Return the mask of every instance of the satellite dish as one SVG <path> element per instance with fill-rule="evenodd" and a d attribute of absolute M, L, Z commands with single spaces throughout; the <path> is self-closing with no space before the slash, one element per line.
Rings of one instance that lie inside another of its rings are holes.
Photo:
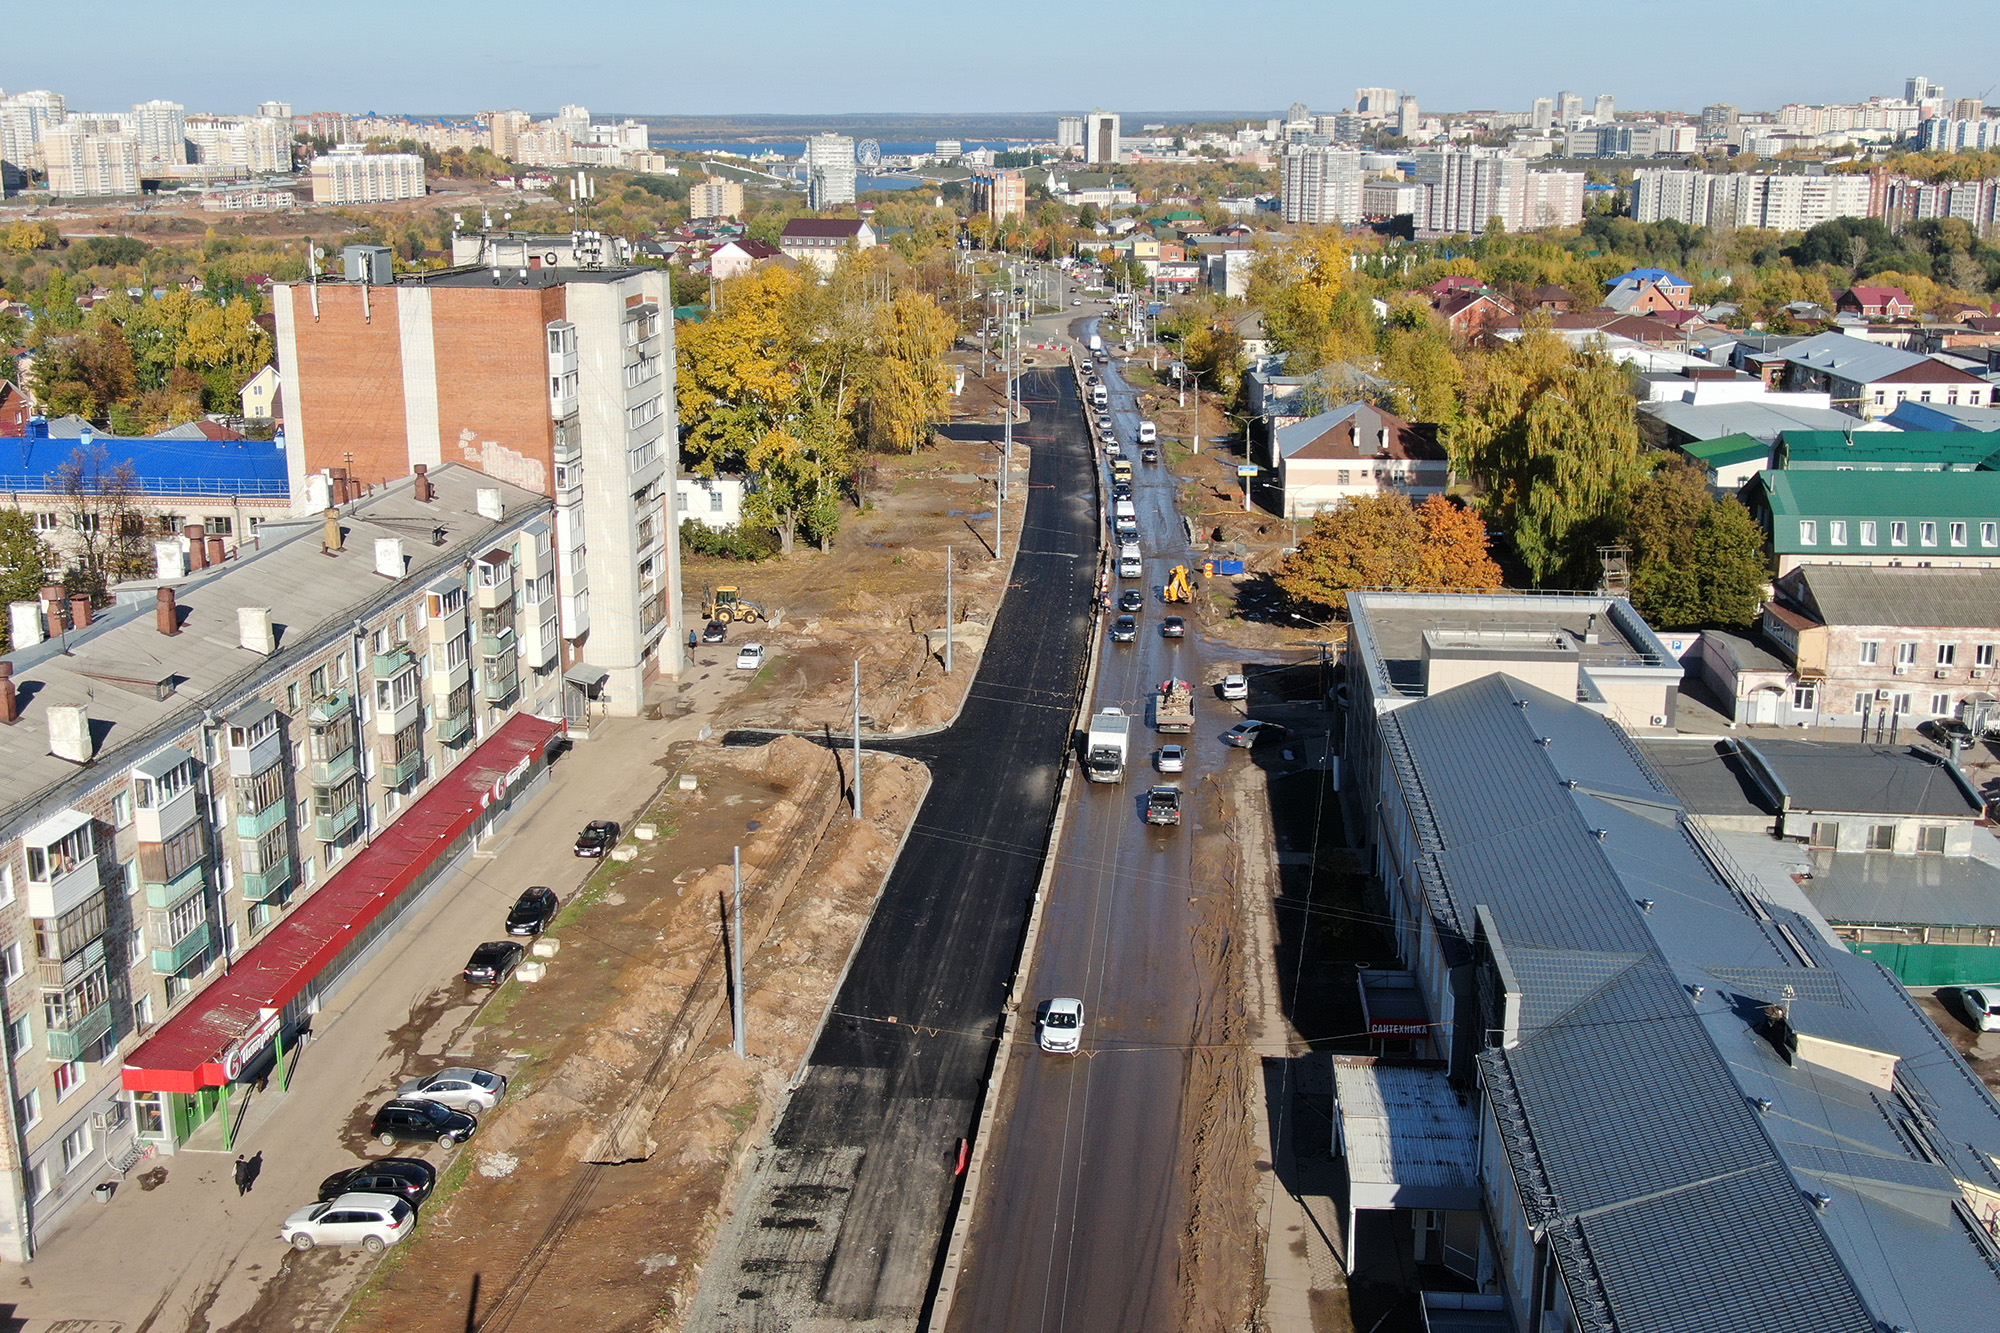
<path fill-rule="evenodd" d="M 872 170 L 879 168 L 882 160 L 882 152 L 879 142 L 873 139 L 864 139 L 857 144 L 856 153 L 857 162 L 862 168 Z"/>

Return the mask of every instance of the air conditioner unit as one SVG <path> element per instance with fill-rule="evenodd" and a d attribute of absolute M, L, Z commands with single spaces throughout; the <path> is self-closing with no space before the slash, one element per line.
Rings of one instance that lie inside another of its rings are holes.
<path fill-rule="evenodd" d="M 1909 674 L 1910 668 L 1908 664 L 1899 663 L 1894 666 L 1893 670 L 1893 674 L 1897 676 L 1905 676 Z"/>
<path fill-rule="evenodd" d="M 127 1105 L 122 1099 L 111 1103 L 105 1107 L 92 1113 L 91 1118 L 91 1125 L 93 1129 L 100 1132 L 117 1128 L 125 1122 L 127 1111 Z"/>
<path fill-rule="evenodd" d="M 1876 691 L 1875 697 L 1878 702 L 1887 702 L 1891 700 L 1893 694 L 1889 689 L 1883 688 Z"/>
<path fill-rule="evenodd" d="M 1657 728 L 1662 728 L 1668 726 L 1668 719 L 1666 715 L 1653 715 L 1650 720 L 1650 725 Z"/>
<path fill-rule="evenodd" d="M 1984 679 L 1987 675 L 1987 668 L 1975 667 L 1970 670 L 1970 675 L 1972 679 Z"/>
<path fill-rule="evenodd" d="M 1948 679 L 1953 674 L 1949 668 L 1938 668 L 1934 674 L 1936 679 Z"/>

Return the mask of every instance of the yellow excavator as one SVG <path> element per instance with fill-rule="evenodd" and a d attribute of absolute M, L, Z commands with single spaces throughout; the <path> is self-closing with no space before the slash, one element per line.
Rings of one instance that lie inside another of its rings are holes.
<path fill-rule="evenodd" d="M 1172 570 L 1168 581 L 1164 588 L 1163 599 L 1167 602 L 1190 602 L 1192 598 L 1192 589 L 1189 569 L 1184 565 L 1176 565 Z"/>
<path fill-rule="evenodd" d="M 702 614 L 704 619 L 726 623 L 740 621 L 746 624 L 768 619 L 768 613 L 761 604 L 742 598 L 738 585 L 720 585 L 711 589 L 704 587 Z"/>

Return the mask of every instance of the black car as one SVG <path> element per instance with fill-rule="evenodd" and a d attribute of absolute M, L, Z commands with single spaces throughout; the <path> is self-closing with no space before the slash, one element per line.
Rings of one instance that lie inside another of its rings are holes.
<path fill-rule="evenodd" d="M 574 848 L 574 854 L 579 857 L 600 858 L 616 843 L 620 832 L 620 826 L 616 821 L 601 820 L 591 822 L 577 837 Z"/>
<path fill-rule="evenodd" d="M 702 642 L 708 644 L 720 643 L 725 641 L 727 636 L 727 624 L 719 620 L 710 620 L 704 627 L 701 637 Z"/>
<path fill-rule="evenodd" d="M 1133 489 L 1130 483 L 1120 481 L 1113 484 L 1112 495 L 1115 500 L 1128 500 L 1132 498 Z"/>
<path fill-rule="evenodd" d="M 524 891 L 510 910 L 506 922 L 507 933 L 511 936 L 530 936 L 539 934 L 548 928 L 559 907 L 559 899 L 550 887 L 537 885 Z"/>
<path fill-rule="evenodd" d="M 1163 637 L 1174 638 L 1184 637 L 1186 632 L 1186 623 L 1183 617 L 1177 616 L 1169 616 L 1164 618 L 1161 625 L 1161 633 Z"/>
<path fill-rule="evenodd" d="M 477 1130 L 477 1120 L 472 1116 L 427 1099 L 399 1098 L 385 1103 L 374 1116 L 369 1133 L 386 1146 L 402 1141 L 432 1141 L 447 1146 L 467 1140 Z"/>
<path fill-rule="evenodd" d="M 1159 451 L 1155 448 L 1149 447 L 1142 450 L 1141 461 L 1146 464 L 1157 464 L 1160 459 Z"/>
<path fill-rule="evenodd" d="M 1138 589 L 1126 589 L 1120 595 L 1118 601 L 1118 609 L 1124 612 L 1137 612 L 1143 609 L 1144 603 L 1144 596 Z"/>
<path fill-rule="evenodd" d="M 1144 817 L 1146 823 L 1156 825 L 1180 825 L 1182 818 L 1181 791 L 1173 786 L 1161 785 L 1152 788 L 1147 792 Z"/>
<path fill-rule="evenodd" d="M 524 946 L 510 941 L 495 941 L 481 944 L 473 952 L 463 974 L 469 984 L 481 986 L 498 986 L 507 980 L 525 955 Z"/>
<path fill-rule="evenodd" d="M 1961 749 L 1970 747 L 1976 739 L 1968 725 L 1956 718 L 1935 718 L 1919 723 L 1918 731 L 1943 749 L 1951 749 L 1955 745 Z"/>
<path fill-rule="evenodd" d="M 434 1189 L 437 1171 L 428 1163 L 416 1158 L 387 1157 L 336 1173 L 322 1181 L 317 1198 L 322 1202 L 329 1202 L 343 1194 L 357 1192 L 389 1194 L 403 1199 L 413 1205 L 420 1205 Z"/>
<path fill-rule="evenodd" d="M 1137 622 L 1134 616 L 1126 614 L 1117 616 L 1112 627 L 1111 636 L 1114 642 L 1129 643 L 1136 639 L 1137 629 Z"/>

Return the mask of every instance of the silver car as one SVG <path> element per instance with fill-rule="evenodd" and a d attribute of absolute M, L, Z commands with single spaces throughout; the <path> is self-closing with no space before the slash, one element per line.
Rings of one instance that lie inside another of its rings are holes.
<path fill-rule="evenodd" d="M 374 1255 L 405 1238 L 413 1228 L 415 1210 L 407 1200 L 385 1194 L 358 1192 L 345 1194 L 327 1202 L 311 1204 L 291 1214 L 281 1228 L 279 1238 L 296 1249 L 306 1251 L 321 1245 L 360 1245 Z"/>
<path fill-rule="evenodd" d="M 438 1102 L 454 1109 L 473 1114 L 481 1114 L 491 1109 L 501 1099 L 508 1085 L 507 1077 L 490 1071 L 468 1067 L 452 1067 L 402 1083 L 396 1094 L 399 1098 L 422 1098 Z"/>

